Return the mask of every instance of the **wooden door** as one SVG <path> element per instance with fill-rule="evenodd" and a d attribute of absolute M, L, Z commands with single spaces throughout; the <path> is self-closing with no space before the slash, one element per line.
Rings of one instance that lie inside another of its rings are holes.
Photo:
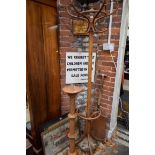
<path fill-rule="evenodd" d="M 37 132 L 39 125 L 53 118 L 60 116 L 60 82 L 59 59 L 58 47 L 57 34 L 57 20 L 56 1 L 48 0 L 27 0 L 26 23 L 26 33 L 27 37 L 26 39 L 27 51 L 26 55 L 27 67 L 27 91 L 29 99 L 30 105 L 30 117 L 32 124 L 32 132 L 33 136 L 36 140 L 36 143 L 38 143 L 38 139 L 40 135 Z M 40 144 L 35 145 L 41 145 Z"/>

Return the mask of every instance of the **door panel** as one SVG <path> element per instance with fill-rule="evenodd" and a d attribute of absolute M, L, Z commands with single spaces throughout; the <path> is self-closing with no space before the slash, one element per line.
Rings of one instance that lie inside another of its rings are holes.
<path fill-rule="evenodd" d="M 41 9 L 40 4 L 34 3 L 35 2 L 30 2 L 27 6 L 27 54 L 27 68 L 28 74 L 29 92 L 30 96 L 29 98 L 33 113 L 33 118 L 36 123 L 33 124 L 35 124 L 38 122 L 44 121 L 46 118 L 47 113 L 45 113 L 46 109 L 46 104 L 42 104 L 45 103 L 46 103 L 46 98 L 45 79 L 45 65 L 44 51 L 43 36 L 42 32 L 41 15 Z M 40 115 L 41 113 L 41 117 Z"/>
<path fill-rule="evenodd" d="M 53 118 L 60 116 L 60 82 L 59 59 L 59 55 L 56 51 L 58 50 L 57 35 L 57 21 L 56 8 L 51 6 L 40 3 L 31 0 L 27 0 L 26 23 L 26 31 L 27 39 L 26 37 L 27 44 L 26 42 L 27 48 L 26 58 L 27 66 L 27 90 L 29 98 L 30 108 L 30 117 L 32 124 L 32 129 L 33 137 L 36 138 L 36 145 L 40 145 L 40 142 L 38 142 L 38 138 L 40 138 L 37 132 L 39 125 Z"/>
<path fill-rule="evenodd" d="M 43 6 L 42 9 L 42 18 L 43 32 L 44 44 L 45 58 L 45 64 L 46 72 L 45 70 L 46 78 L 46 83 L 48 99 L 48 102 L 54 104 L 48 104 L 48 116 L 49 118 L 53 118 L 56 114 L 57 116 L 57 111 L 60 110 L 60 104 L 57 103 L 60 103 L 60 86 L 59 67 L 59 56 L 57 50 L 58 52 L 57 37 L 57 25 L 56 10 L 55 8 L 51 9 L 51 7 L 47 6 Z"/>

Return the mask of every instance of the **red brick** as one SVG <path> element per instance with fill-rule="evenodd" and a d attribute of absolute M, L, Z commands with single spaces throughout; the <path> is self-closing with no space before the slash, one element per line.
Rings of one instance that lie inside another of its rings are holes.
<path fill-rule="evenodd" d="M 108 96 L 104 94 L 102 94 L 102 98 L 108 100 L 109 96 Z"/>
<path fill-rule="evenodd" d="M 104 81 L 103 85 L 111 87 L 114 87 L 114 83 L 110 82 Z"/>
<path fill-rule="evenodd" d="M 101 102 L 101 106 L 104 108 L 106 108 L 110 110 L 112 109 L 112 106 L 108 104 L 102 104 Z"/>
<path fill-rule="evenodd" d="M 65 81 L 64 83 L 61 83 L 61 88 L 65 87 L 66 83 L 65 85 Z M 62 92 L 61 95 L 63 95 Z"/>
<path fill-rule="evenodd" d="M 103 94 L 110 96 L 113 96 L 113 92 L 103 90 Z"/>
<path fill-rule="evenodd" d="M 111 71 L 113 72 L 116 72 L 116 68 L 114 67 L 113 66 Z"/>
<path fill-rule="evenodd" d="M 108 71 L 112 70 L 112 67 L 110 66 L 102 66 L 102 69 L 106 71 Z"/>
<path fill-rule="evenodd" d="M 113 17 L 113 22 L 121 21 L 121 16 L 118 15 L 118 16 Z"/>
<path fill-rule="evenodd" d="M 62 100 L 61 98 L 63 106 L 68 106 L 70 104 L 70 100 L 68 96 L 68 98 L 64 98 L 63 96 Z"/>
<path fill-rule="evenodd" d="M 118 15 L 122 15 L 122 9 L 119 8 L 118 11 L 117 15 L 118 13 Z"/>
<path fill-rule="evenodd" d="M 62 88 L 66 85 L 64 81 L 64 83 L 61 82 L 61 95 L 63 98 L 64 92 L 63 93 Z"/>
<path fill-rule="evenodd" d="M 63 103 L 68 104 L 70 100 L 69 97 L 64 97 L 63 95 L 62 101 L 63 99 Z"/>
<path fill-rule="evenodd" d="M 119 45 L 115 45 L 114 48 L 115 51 L 118 51 Z"/>
<path fill-rule="evenodd" d="M 110 82 L 111 80 L 111 82 L 115 82 L 115 78 L 111 78 Z"/>
<path fill-rule="evenodd" d="M 61 70 L 60 74 L 62 75 L 60 76 L 62 80 L 65 76 L 65 70 Z"/>
<path fill-rule="evenodd" d="M 117 73 L 113 72 L 109 71 L 108 73 L 107 71 L 108 76 L 113 77 L 115 77 L 115 74 Z"/>
<path fill-rule="evenodd" d="M 97 66 L 102 66 L 102 61 L 98 59 L 97 60 L 97 64 L 96 62 Z"/>
<path fill-rule="evenodd" d="M 65 9 L 65 7 L 63 10 L 59 11 L 59 17 L 65 17 L 69 18 L 70 17 Z"/>
<path fill-rule="evenodd" d="M 107 76 L 104 80 L 103 84 L 105 84 L 105 82 L 112 82 L 109 80 L 111 80 L 109 76 Z M 107 74 L 106 73 L 106 75 L 107 75 Z"/>
<path fill-rule="evenodd" d="M 59 28 L 61 30 L 71 30 L 69 31 L 73 30 L 70 28 L 72 28 L 70 24 L 62 24 L 64 25 L 60 25 Z"/>
<path fill-rule="evenodd" d="M 72 36 L 72 34 L 70 30 L 60 30 L 59 32 L 60 36 Z"/>
<path fill-rule="evenodd" d="M 66 53 L 67 52 L 76 52 L 77 50 L 77 48 L 65 47 L 61 47 L 60 50 L 60 54 L 62 52 Z"/>
<path fill-rule="evenodd" d="M 71 0 L 60 0 L 60 4 L 67 5 L 71 3 Z"/>
<path fill-rule="evenodd" d="M 100 103 L 101 106 L 105 108 L 108 108 L 108 105 L 104 103 Z"/>
<path fill-rule="evenodd" d="M 112 60 L 111 56 L 101 56 L 97 59 L 100 60 L 107 62 L 108 60 L 108 62 L 111 61 L 112 61 Z"/>
<path fill-rule="evenodd" d="M 61 41 L 60 43 L 60 47 L 68 47 L 72 45 L 70 44 L 72 43 L 68 42 Z"/>
<path fill-rule="evenodd" d="M 60 59 L 65 59 L 66 57 L 66 53 L 62 52 L 60 52 Z M 64 66 L 59 66 L 62 67 Z"/>
<path fill-rule="evenodd" d="M 108 57 L 107 56 L 109 57 L 110 55 L 110 51 L 103 51 L 101 55 L 104 57 Z"/>
<path fill-rule="evenodd" d="M 114 43 L 114 45 L 119 45 L 119 40 L 111 40 L 111 43 Z"/>
<path fill-rule="evenodd" d="M 97 83 L 96 82 L 95 88 L 97 89 L 101 89 L 102 85 Z"/>
<path fill-rule="evenodd" d="M 64 78 L 65 80 L 66 76 L 65 74 L 62 75 L 60 75 L 60 78 L 63 79 Z"/>
<path fill-rule="evenodd" d="M 101 107 L 101 109 L 102 113 L 106 116 L 109 116 L 111 113 L 111 109 L 106 109 L 108 108 Z"/>
<path fill-rule="evenodd" d="M 112 51 L 112 56 L 117 58 L 118 56 L 118 51 L 114 51 L 113 53 Z"/>
<path fill-rule="evenodd" d="M 110 91 L 114 91 L 114 87 L 109 87 L 104 85 L 103 88 L 103 90 Z"/>
<path fill-rule="evenodd" d="M 113 67 L 114 66 L 113 62 L 108 61 L 110 62 L 106 61 L 108 62 L 103 61 L 102 64 L 102 65 L 109 66 Z"/>
<path fill-rule="evenodd" d="M 112 102 L 105 99 L 100 99 L 100 104 L 105 104 L 112 105 Z"/>
<path fill-rule="evenodd" d="M 62 108 L 61 106 L 62 114 L 68 113 L 70 108 L 65 106 L 64 108 L 62 105 Z"/>
<path fill-rule="evenodd" d="M 70 43 L 73 43 L 75 40 L 73 37 L 63 36 L 59 39 L 61 39 L 61 41 L 66 41 Z"/>
<path fill-rule="evenodd" d="M 69 107 L 70 106 L 69 101 L 70 100 L 66 101 L 65 102 L 62 98 L 61 102 L 61 106 L 64 107 Z"/>
<path fill-rule="evenodd" d="M 66 63 L 66 59 L 65 58 L 61 58 L 60 61 L 60 62 L 61 65 L 65 65 Z"/>
<path fill-rule="evenodd" d="M 110 101 L 113 101 L 113 97 L 108 97 L 109 102 Z"/>
<path fill-rule="evenodd" d="M 121 23 L 119 22 L 113 22 L 112 25 L 113 28 L 120 28 L 121 27 Z M 119 39 L 119 35 L 115 35 L 115 39 Z M 113 37 L 112 36 L 112 38 L 113 38 Z"/>
<path fill-rule="evenodd" d="M 65 83 L 65 79 L 61 79 L 61 81 L 60 79 L 61 83 Z"/>
<path fill-rule="evenodd" d="M 70 18 L 62 17 L 63 18 L 59 18 L 59 23 L 62 25 L 67 25 L 71 24 L 71 19 Z"/>
<path fill-rule="evenodd" d="M 63 94 L 62 98 L 69 98 L 69 97 L 63 90 L 62 92 L 62 96 Z"/>

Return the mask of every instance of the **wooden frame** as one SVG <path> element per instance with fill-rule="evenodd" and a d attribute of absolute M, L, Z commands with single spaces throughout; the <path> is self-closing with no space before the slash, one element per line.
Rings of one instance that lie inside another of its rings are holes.
<path fill-rule="evenodd" d="M 38 2 L 38 3 L 42 3 L 42 4 L 51 6 L 52 7 L 56 7 L 57 5 L 56 6 L 57 0 L 32 0 Z"/>

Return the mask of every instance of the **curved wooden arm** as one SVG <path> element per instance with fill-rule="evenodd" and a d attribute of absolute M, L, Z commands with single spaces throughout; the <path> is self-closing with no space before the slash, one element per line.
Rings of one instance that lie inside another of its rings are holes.
<path fill-rule="evenodd" d="M 88 22 L 89 20 L 89 18 L 77 10 L 75 6 L 72 4 L 71 5 L 74 9 L 78 15 L 82 16 L 83 18 L 87 19 Z"/>
<path fill-rule="evenodd" d="M 105 5 L 105 3 L 104 1 L 102 5 L 94 17 L 94 19 L 97 17 L 102 10 Z"/>
<path fill-rule="evenodd" d="M 77 9 L 73 4 L 73 0 L 71 0 L 71 4 L 70 4 L 66 7 L 65 7 L 67 11 L 67 12 L 72 18 L 84 20 L 88 23 L 88 27 L 87 28 L 86 33 L 90 33 L 88 32 L 91 31 L 91 28 L 95 33 L 95 31 L 99 33 L 103 33 L 103 32 L 107 31 L 107 28 L 102 29 L 104 30 L 100 30 L 96 27 L 95 23 L 96 24 L 98 20 L 104 18 L 113 14 L 117 11 L 119 6 L 118 4 L 118 0 L 115 0 L 117 5 L 117 7 L 112 13 L 108 13 L 107 10 L 108 0 L 104 0 L 104 1 L 101 6 L 99 10 L 89 9 L 91 10 L 83 11 L 81 12 L 77 10 Z M 86 15 L 84 15 L 88 13 L 93 13 L 95 14 L 93 18 L 90 18 Z M 77 15 L 72 14 L 71 11 L 69 11 L 68 7 L 73 8 L 73 12 L 74 10 Z M 101 13 L 101 14 L 105 14 L 103 15 L 102 15 L 99 17 L 97 16 Z M 110 1 L 111 3 L 111 0 Z"/>
<path fill-rule="evenodd" d="M 87 33 L 88 33 L 90 28 L 89 25 L 90 23 L 89 18 L 79 12 L 74 6 L 70 4 L 70 5 L 66 7 L 65 7 L 67 11 L 67 12 L 72 18 L 85 20 L 88 24 L 88 26 L 86 32 Z M 68 8 L 70 6 L 73 7 L 76 12 L 76 13 L 81 16 L 74 16 L 76 15 L 71 14 Z M 82 16 L 84 17 L 79 17 Z"/>
<path fill-rule="evenodd" d="M 84 20 L 86 20 L 86 19 L 82 17 L 76 16 L 72 14 L 71 13 L 68 8 L 70 6 L 66 6 L 65 8 L 67 12 L 72 18 L 76 18 Z"/>

